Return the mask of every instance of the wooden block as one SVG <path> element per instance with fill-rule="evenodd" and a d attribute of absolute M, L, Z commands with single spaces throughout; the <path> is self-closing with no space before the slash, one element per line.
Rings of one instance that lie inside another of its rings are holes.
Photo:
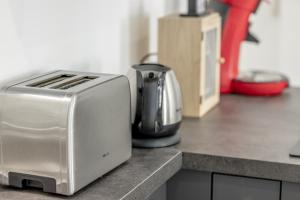
<path fill-rule="evenodd" d="M 187 117 L 201 117 L 217 104 L 220 98 L 219 88 L 220 74 L 220 66 L 219 62 L 220 56 L 220 42 L 221 20 L 220 16 L 216 13 L 212 13 L 202 17 L 180 17 L 179 14 L 166 16 L 159 19 L 159 30 L 158 55 L 159 63 L 168 66 L 174 70 L 181 86 L 183 101 L 183 115 Z"/>

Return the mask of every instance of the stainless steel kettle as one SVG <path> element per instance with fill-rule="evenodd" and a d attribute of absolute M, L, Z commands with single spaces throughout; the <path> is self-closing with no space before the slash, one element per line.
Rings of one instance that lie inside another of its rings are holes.
<path fill-rule="evenodd" d="M 132 88 L 132 92 L 133 96 L 132 99 L 134 110 L 135 110 L 132 128 L 134 141 L 134 146 L 151 147 L 155 147 L 168 146 L 178 142 L 180 137 L 176 135 L 182 119 L 182 104 L 180 87 L 176 77 L 174 71 L 167 67 L 159 64 L 139 64 L 132 67 L 135 72 L 135 87 Z"/>

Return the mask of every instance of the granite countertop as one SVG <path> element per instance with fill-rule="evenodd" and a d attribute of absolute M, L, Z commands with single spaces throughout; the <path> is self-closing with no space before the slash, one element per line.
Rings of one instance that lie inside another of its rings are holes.
<path fill-rule="evenodd" d="M 300 183 L 300 158 L 294 158 L 289 156 L 289 152 L 300 138 L 300 89 L 290 89 L 280 96 L 274 97 L 250 97 L 234 95 L 222 96 L 220 105 L 214 109 L 202 119 L 185 119 L 181 127 L 182 141 L 178 147 L 183 153 L 183 168 L 188 169 L 207 171 L 271 179 L 287 181 Z"/>
<path fill-rule="evenodd" d="M 223 96 L 220 104 L 202 119 L 184 119 L 181 129 L 182 141 L 176 148 L 165 148 L 148 150 L 144 149 L 134 149 L 132 158 L 126 163 L 96 181 L 71 197 L 48 194 L 32 190 L 19 190 L 8 187 L 0 187 L 0 200 L 7 200 L 20 199 L 25 200 L 59 200 L 64 199 L 75 200 L 79 199 L 90 200 L 129 200 L 133 199 L 140 200 L 145 199 L 161 185 L 171 177 L 181 168 L 194 170 L 214 172 L 295 182 L 300 183 L 300 158 L 293 158 L 289 156 L 289 151 L 297 142 L 300 138 L 300 125 L 299 121 L 300 111 L 300 89 L 291 89 L 280 96 L 274 97 L 249 97 L 233 95 Z"/>
<path fill-rule="evenodd" d="M 0 200 L 61 200 L 65 199 L 72 200 L 141 200 L 145 199 L 179 170 L 182 165 L 182 156 L 180 151 L 173 148 L 164 148 L 162 149 L 155 149 L 151 150 L 139 149 L 140 150 L 134 149 L 132 158 L 126 163 L 84 188 L 71 197 L 45 193 L 31 189 L 25 190 L 14 189 L 10 187 L 4 186 L 0 186 Z"/>

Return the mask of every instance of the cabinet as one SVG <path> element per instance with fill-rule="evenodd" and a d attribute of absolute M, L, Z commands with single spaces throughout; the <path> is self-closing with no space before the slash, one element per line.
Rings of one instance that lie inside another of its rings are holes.
<path fill-rule="evenodd" d="M 300 185 L 288 183 L 283 184 L 282 187 L 286 191 L 282 191 L 282 199 L 281 196 L 281 182 L 279 181 L 261 179 L 228 175 L 197 171 L 189 170 L 181 170 L 167 182 L 167 200 L 300 200 Z"/>
<path fill-rule="evenodd" d="M 300 185 L 299 183 L 295 183 L 283 182 L 282 185 L 282 196 L 281 200 L 299 200 L 300 198 Z"/>
<path fill-rule="evenodd" d="M 166 184 L 163 184 L 163 185 L 159 187 L 156 191 L 147 198 L 147 200 L 167 200 L 167 195 L 166 188 L 167 188 Z"/>
<path fill-rule="evenodd" d="M 212 12 L 213 13 L 199 17 L 182 17 L 178 14 L 166 16 L 159 19 L 159 26 L 158 57 L 159 63 L 163 64 L 173 69 L 175 72 L 181 87 L 183 102 L 183 115 L 187 117 L 201 117 L 217 104 L 219 101 L 220 94 L 219 90 L 220 70 L 220 49 L 221 19 L 218 13 Z"/>
<path fill-rule="evenodd" d="M 167 199 L 170 200 L 209 200 L 211 199 L 210 195 L 211 191 L 211 173 L 205 172 L 201 172 L 189 170 L 181 170 L 173 177 L 167 182 Z"/>
<path fill-rule="evenodd" d="M 212 200 L 280 200 L 280 181 L 275 181 L 260 179 L 243 177 L 215 174 L 213 177 L 213 196 Z"/>

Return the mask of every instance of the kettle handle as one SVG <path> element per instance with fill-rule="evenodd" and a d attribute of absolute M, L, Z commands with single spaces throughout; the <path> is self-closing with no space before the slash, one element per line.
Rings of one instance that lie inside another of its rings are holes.
<path fill-rule="evenodd" d="M 155 134 L 156 130 L 156 123 L 158 108 L 158 88 L 157 90 L 158 84 L 158 78 L 155 78 L 150 76 L 144 79 L 143 96 L 142 109 L 141 124 L 142 132 L 146 134 Z"/>

